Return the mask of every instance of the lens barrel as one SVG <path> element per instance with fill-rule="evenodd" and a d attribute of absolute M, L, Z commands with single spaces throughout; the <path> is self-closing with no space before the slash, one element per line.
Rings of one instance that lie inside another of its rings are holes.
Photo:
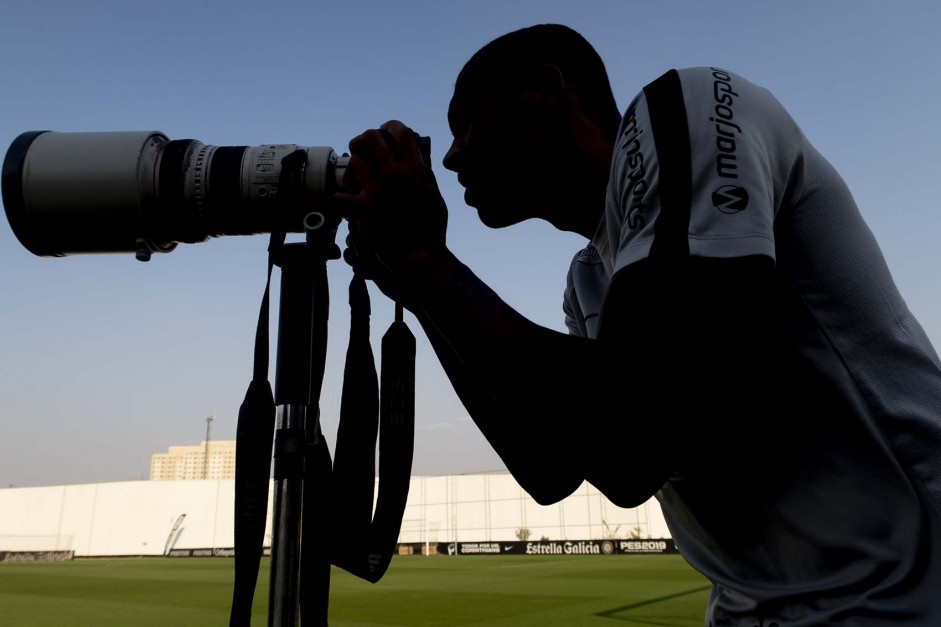
<path fill-rule="evenodd" d="M 276 229 L 302 233 L 308 213 L 326 210 L 330 193 L 338 189 L 347 158 L 338 156 L 330 147 L 304 147 L 291 144 L 274 144 L 258 146 L 213 146 L 191 139 L 171 140 L 159 131 L 69 133 L 46 131 L 27 131 L 16 138 L 7 151 L 2 170 L 2 201 L 12 229 L 23 246 L 38 256 L 56 256 L 92 253 L 135 253 L 144 260 L 153 252 L 169 252 L 179 243 L 196 243 L 218 236 L 263 234 Z"/>
<path fill-rule="evenodd" d="M 75 253 L 102 252 L 130 252 L 136 250 L 135 239 L 143 236 L 140 205 L 142 197 L 154 192 L 147 185 L 153 183 L 153 177 L 146 177 L 146 169 L 153 164 L 167 138 L 157 132 L 59 133 L 38 131 L 23 133 L 11 145 L 4 160 L 2 184 L 4 206 L 13 231 L 24 246 L 36 255 L 57 256 Z"/>

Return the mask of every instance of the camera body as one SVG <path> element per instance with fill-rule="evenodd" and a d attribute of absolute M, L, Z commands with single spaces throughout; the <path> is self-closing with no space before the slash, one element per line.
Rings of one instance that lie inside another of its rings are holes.
<path fill-rule="evenodd" d="M 339 224 L 339 218 L 329 214 L 329 196 L 340 188 L 349 157 L 338 155 L 332 148 L 277 144 L 253 146 L 212 146 L 193 139 L 172 140 L 160 131 L 61 132 L 28 130 L 17 137 L 7 151 L 2 170 L 2 195 L 7 217 L 18 240 L 31 252 L 42 257 L 92 253 L 135 253 L 138 259 L 148 260 L 153 252 L 170 252 L 179 243 L 195 243 L 226 235 L 250 235 L 278 230 L 298 233 L 328 223 Z"/>

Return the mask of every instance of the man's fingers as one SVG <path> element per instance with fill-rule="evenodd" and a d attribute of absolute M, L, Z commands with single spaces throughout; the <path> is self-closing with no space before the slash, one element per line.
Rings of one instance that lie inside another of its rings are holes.
<path fill-rule="evenodd" d="M 371 129 L 362 133 L 350 141 L 349 147 L 351 155 L 370 156 L 381 156 L 384 152 L 387 157 L 391 155 L 388 145 L 380 133 L 378 129 Z"/>
<path fill-rule="evenodd" d="M 383 124 L 377 129 L 367 130 L 350 141 L 349 146 L 351 156 L 343 182 L 357 180 L 362 187 L 366 186 L 375 178 L 382 179 L 392 175 L 403 166 L 408 170 L 427 166 L 424 162 L 417 134 L 410 128 L 398 120 L 391 120 Z"/>
<path fill-rule="evenodd" d="M 417 135 L 408 127 L 398 120 L 392 120 L 383 124 L 377 129 L 367 130 L 350 141 L 349 146 L 351 155 L 342 182 L 344 189 L 334 194 L 332 200 L 339 210 L 342 218 L 349 219 L 362 215 L 363 210 L 384 183 L 397 174 L 401 174 L 402 167 L 409 171 L 414 167 L 421 167 L 422 160 Z"/>
<path fill-rule="evenodd" d="M 395 137 L 389 131 L 384 128 L 380 128 L 379 132 L 389 148 L 389 150 L 394 161 L 400 161 L 402 157 L 402 152 Z"/>
<path fill-rule="evenodd" d="M 380 131 L 384 132 L 387 142 L 395 145 L 398 152 L 398 160 L 405 165 L 412 167 L 423 163 L 417 133 L 403 123 L 397 120 L 392 120 L 381 125 Z"/>
<path fill-rule="evenodd" d="M 400 161 L 401 151 L 398 143 L 385 129 L 371 129 L 354 138 L 349 145 L 352 163 L 354 159 L 358 159 L 368 167 L 368 172 L 364 172 L 361 165 L 357 173 L 360 183 L 364 186 L 374 179 L 381 180 L 390 176 L 400 167 Z"/>

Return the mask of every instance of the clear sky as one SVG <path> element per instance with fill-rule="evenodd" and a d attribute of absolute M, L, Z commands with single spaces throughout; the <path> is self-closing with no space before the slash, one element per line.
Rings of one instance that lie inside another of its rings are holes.
<path fill-rule="evenodd" d="M 621 108 L 648 82 L 670 68 L 709 64 L 734 71 L 770 89 L 845 178 L 881 244 L 904 297 L 936 346 L 941 346 L 941 213 L 937 197 L 941 175 L 941 43 L 941 2 L 925 0 L 892 3 L 863 0 L 767 2 L 506 0 L 307 2 L 7 0 L 0 5 L 0 145 L 4 150 L 22 131 L 160 130 L 172 139 L 193 138 L 212 145 L 296 144 L 344 149 L 354 135 L 395 117 L 431 139 L 435 171 L 451 210 L 449 242 L 454 251 L 520 311 L 543 325 L 563 331 L 561 297 L 568 261 L 584 241 L 541 224 L 489 231 L 462 202 L 462 190 L 439 162 L 450 141 L 445 111 L 456 74 L 473 51 L 497 35 L 537 22 L 561 22 L 583 32 L 605 59 Z M 265 280 L 267 237 L 230 237 L 180 247 L 145 264 L 126 254 L 37 258 L 20 245 L 4 218 L 0 227 L 0 487 L 146 479 L 152 454 L 175 444 L 197 444 L 205 437 L 205 416 L 214 415 L 213 439 L 234 439 L 238 409 L 251 375 L 254 328 Z M 415 475 L 495 470 L 504 467 L 467 417 L 413 319 L 405 318 L 418 338 Z M 346 303 L 349 268 L 330 261 L 331 333 L 322 406 L 324 430 L 333 444 L 349 315 Z M 373 289 L 374 350 L 393 315 L 393 304 Z M 630 434 L 581 433 L 574 415 L 570 432 L 558 434 L 581 446 L 598 437 L 619 437 L 630 443 Z M 512 177 L 515 154 L 493 154 L 493 168 Z"/>

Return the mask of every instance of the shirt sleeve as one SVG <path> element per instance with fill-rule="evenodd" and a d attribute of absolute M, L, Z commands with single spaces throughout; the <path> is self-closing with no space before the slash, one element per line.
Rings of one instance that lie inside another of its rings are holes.
<path fill-rule="evenodd" d="M 775 257 L 774 220 L 784 199 L 794 191 L 801 163 L 802 133 L 795 122 L 770 92 L 729 71 L 717 68 L 692 68 L 667 72 L 634 98 L 622 120 L 614 152 L 605 213 L 605 232 L 614 272 L 642 258 L 660 255 L 685 255 L 713 257 L 760 255 Z"/>
<path fill-rule="evenodd" d="M 597 337 L 597 332 L 601 310 L 609 279 L 602 263 L 598 252 L 593 246 L 589 245 L 574 256 L 569 267 L 563 299 L 563 308 L 566 326 L 570 335 L 593 338 Z"/>

